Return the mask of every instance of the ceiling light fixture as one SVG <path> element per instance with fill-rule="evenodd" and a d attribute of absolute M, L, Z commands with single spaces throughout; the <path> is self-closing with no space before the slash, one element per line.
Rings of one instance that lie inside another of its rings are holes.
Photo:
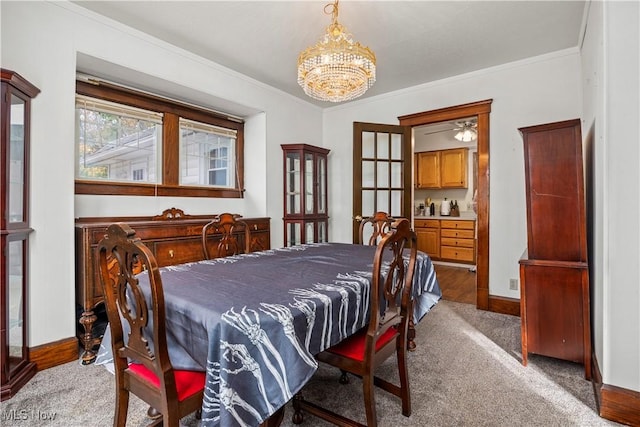
<path fill-rule="evenodd" d="M 471 122 L 465 122 L 461 128 L 456 129 L 458 131 L 454 138 L 462 142 L 469 142 L 477 139 L 477 135 L 476 124 Z"/>
<path fill-rule="evenodd" d="M 332 14 L 332 23 L 327 27 L 326 32 L 317 44 L 306 49 L 298 56 L 298 73 L 297 81 L 307 95 L 317 100 L 335 102 L 341 102 L 354 99 L 362 95 L 372 86 L 376 79 L 376 56 L 368 47 L 364 47 L 358 42 L 354 42 L 351 34 L 337 21 L 338 13 L 338 0 L 334 3 L 327 4 L 324 9 L 325 14 Z"/>

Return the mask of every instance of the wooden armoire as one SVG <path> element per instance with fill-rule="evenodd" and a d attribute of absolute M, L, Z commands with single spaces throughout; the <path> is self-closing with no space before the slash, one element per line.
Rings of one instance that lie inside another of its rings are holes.
<path fill-rule="evenodd" d="M 526 366 L 528 354 L 532 353 L 584 364 L 585 378 L 591 379 L 590 296 L 588 267 L 581 128 L 580 119 L 565 121 L 521 128 L 519 130 L 523 138 L 524 148 L 527 220 L 527 249 L 520 260 L 522 347 L 522 363 Z"/>

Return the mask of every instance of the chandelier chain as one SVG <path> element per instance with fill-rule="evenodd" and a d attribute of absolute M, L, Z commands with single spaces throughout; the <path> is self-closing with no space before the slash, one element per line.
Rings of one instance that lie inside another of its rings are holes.
<path fill-rule="evenodd" d="M 339 12 L 339 8 L 338 4 L 339 0 L 337 0 L 333 3 L 330 3 L 324 6 L 324 13 L 328 15 L 332 15 L 332 23 L 335 24 L 337 23 L 338 14 Z"/>

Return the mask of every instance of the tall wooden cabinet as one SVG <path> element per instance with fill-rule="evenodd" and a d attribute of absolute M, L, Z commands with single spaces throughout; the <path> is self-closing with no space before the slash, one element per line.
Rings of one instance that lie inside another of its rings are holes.
<path fill-rule="evenodd" d="M 1 400 L 10 399 L 36 372 L 36 365 L 29 360 L 28 343 L 28 300 L 29 236 L 31 232 L 29 213 L 29 193 L 30 111 L 30 102 L 41 91 L 12 70 L 1 69 L 1 114 L 0 118 L 1 136 L 0 165 L 0 209 L 1 213 L 0 228 L 0 274 L 1 334 L 0 338 Z"/>
<path fill-rule="evenodd" d="M 527 354 L 533 353 L 584 364 L 586 379 L 591 378 L 590 288 L 589 288 L 581 129 L 580 119 L 521 128 L 524 146 L 527 217 L 527 249 L 520 260 L 522 342 L 523 365 L 527 364 Z"/>
<path fill-rule="evenodd" d="M 306 144 L 282 144 L 284 165 L 283 169 L 284 177 L 284 239 L 285 247 L 304 243 L 326 242 L 328 238 L 327 179 L 327 157 L 330 150 Z"/>

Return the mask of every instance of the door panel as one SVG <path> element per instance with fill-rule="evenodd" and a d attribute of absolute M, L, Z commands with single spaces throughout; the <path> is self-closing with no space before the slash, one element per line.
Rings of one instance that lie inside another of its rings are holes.
<path fill-rule="evenodd" d="M 359 221 L 354 218 L 371 216 L 378 211 L 384 211 L 395 217 L 402 217 L 411 218 L 412 170 L 411 128 L 407 126 L 354 122 L 353 181 L 353 241 L 358 243 Z"/>

